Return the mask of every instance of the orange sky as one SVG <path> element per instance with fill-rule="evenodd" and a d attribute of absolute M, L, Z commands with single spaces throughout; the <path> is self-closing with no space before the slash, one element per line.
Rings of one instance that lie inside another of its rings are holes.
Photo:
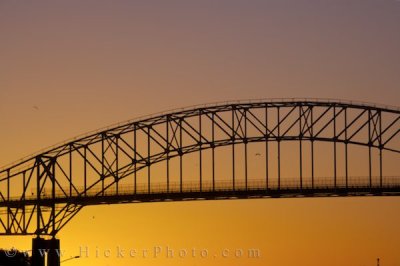
<path fill-rule="evenodd" d="M 36 151 L 79 134 L 120 121 L 176 107 L 235 99 L 289 97 L 310 97 L 350 99 L 400 106 L 400 2 L 392 0 L 314 1 L 124 1 L 0 1 L 0 132 L 0 165 L 4 165 Z M 326 199 L 285 199 L 136 204 L 85 208 L 59 235 L 66 257 L 78 255 L 80 246 L 87 246 L 92 253 L 112 249 L 110 258 L 93 254 L 87 258 L 69 261 L 64 265 L 174 265 L 319 265 L 375 265 L 377 256 L 382 258 L 382 265 L 399 265 L 400 200 L 396 198 L 330 198 Z M 124 249 L 152 249 L 157 246 L 178 249 L 207 249 L 212 255 L 207 259 L 195 258 L 175 259 L 155 258 L 117 258 L 116 250 L 118 246 Z M 225 248 L 234 249 L 260 248 L 261 259 L 221 258 L 219 252 Z M 0 247 L 30 249 L 30 238 L 0 237 Z"/>

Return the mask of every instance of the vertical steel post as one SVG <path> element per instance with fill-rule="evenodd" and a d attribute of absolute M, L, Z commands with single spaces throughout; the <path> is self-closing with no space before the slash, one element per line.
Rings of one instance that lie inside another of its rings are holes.
<path fill-rule="evenodd" d="M 312 189 L 314 189 L 314 178 L 315 174 L 314 169 L 314 108 L 315 107 L 311 106 L 311 175 Z"/>
<path fill-rule="evenodd" d="M 304 188 L 303 187 L 303 170 L 302 153 L 302 140 L 303 136 L 302 127 L 302 107 L 303 106 L 299 105 L 299 162 L 300 180 L 300 189 Z"/>
<path fill-rule="evenodd" d="M 137 125 L 135 122 L 134 127 L 134 194 L 138 193 L 137 192 Z"/>
<path fill-rule="evenodd" d="M 245 188 L 247 192 L 248 186 L 248 147 L 247 128 L 247 111 L 248 110 L 244 109 L 244 117 L 245 121 L 244 130 L 244 136 L 245 154 L 245 158 L 244 162 L 245 166 Z"/>
<path fill-rule="evenodd" d="M 268 122 L 268 105 L 266 105 L 265 108 L 265 147 L 265 154 L 266 174 L 266 189 L 268 192 L 269 186 L 269 141 Z"/>
<path fill-rule="evenodd" d="M 380 110 L 379 111 L 379 139 L 378 137 L 379 143 L 379 164 L 380 170 L 379 168 L 380 174 L 380 188 L 382 188 L 383 184 L 383 155 L 382 138 L 382 114 Z"/>
<path fill-rule="evenodd" d="M 116 148 L 115 154 L 116 158 L 116 171 L 115 175 L 116 189 L 116 195 L 120 194 L 119 193 L 119 135 L 117 135 L 115 136 L 116 140 L 116 144 L 115 142 Z"/>
<path fill-rule="evenodd" d="M 25 230 L 21 233 L 26 233 L 26 218 L 25 216 L 26 212 L 26 208 L 25 201 L 27 185 L 26 184 L 26 173 L 27 172 L 23 171 L 23 194 L 22 198 L 23 204 L 22 213 L 23 217 L 23 230 Z"/>
<path fill-rule="evenodd" d="M 55 172 L 55 166 L 56 158 L 50 158 L 49 163 L 51 163 L 51 169 L 50 167 L 48 168 L 53 170 L 51 172 L 52 190 L 52 209 L 51 218 L 53 231 L 52 232 L 53 237 L 55 236 L 56 232 L 56 225 L 55 221 L 56 217 L 55 210 L 56 212 L 55 205 L 55 196 L 56 198 L 55 192 L 56 182 L 55 177 L 56 179 Z"/>
<path fill-rule="evenodd" d="M 180 190 L 181 194 L 183 190 L 183 148 L 183 138 L 182 133 L 183 135 L 182 124 L 182 119 L 184 118 L 180 118 L 179 122 L 180 132 L 180 145 L 179 149 L 180 167 Z"/>
<path fill-rule="evenodd" d="M 212 150 L 212 179 L 213 191 L 215 191 L 215 123 L 214 118 L 215 120 L 215 115 L 213 111 L 212 116 Z"/>
<path fill-rule="evenodd" d="M 277 141 L 278 149 L 278 190 L 280 190 L 281 180 L 281 150 L 280 143 L 281 139 L 280 132 L 280 108 L 278 105 L 277 110 L 277 120 L 278 126 L 277 124 L 278 136 L 278 143 Z"/>
<path fill-rule="evenodd" d="M 40 171 L 41 159 L 42 158 L 38 157 L 35 159 L 37 160 L 36 164 L 37 170 L 37 200 L 36 204 L 37 212 L 37 230 L 36 232 L 38 239 L 40 235 L 40 221 L 41 215 L 40 196 L 41 190 L 40 185 Z"/>
<path fill-rule="evenodd" d="M 232 181 L 233 191 L 235 191 L 235 137 L 236 139 L 235 132 L 235 107 L 236 106 L 232 105 Z"/>
<path fill-rule="evenodd" d="M 147 163 L 148 173 L 147 171 L 148 179 L 147 181 L 148 185 L 148 192 L 150 195 L 151 191 L 151 182 L 150 178 L 151 174 L 151 165 L 150 161 L 151 151 L 151 142 L 150 138 L 151 134 L 151 126 L 148 126 L 147 139 L 148 144 L 147 151 L 148 156 L 147 157 Z"/>
<path fill-rule="evenodd" d="M 10 169 L 8 169 L 7 172 L 7 200 L 9 203 L 10 199 L 10 177 L 11 179 L 10 174 Z M 10 225 L 10 218 L 11 220 L 10 213 L 10 207 L 7 207 L 7 230 L 11 230 Z"/>
<path fill-rule="evenodd" d="M 372 158 L 371 141 L 371 119 L 372 113 L 371 115 L 371 110 L 368 110 L 368 142 L 369 160 L 369 185 L 371 189 L 372 187 Z"/>
<path fill-rule="evenodd" d="M 348 175 L 348 133 L 347 126 L 348 128 L 347 113 L 347 107 L 343 107 L 345 108 L 345 142 L 345 169 L 346 187 L 346 192 L 348 189 L 348 180 L 349 176 Z"/>
<path fill-rule="evenodd" d="M 199 115 L 199 174 L 200 188 L 200 192 L 202 192 L 202 116 L 202 112 L 200 108 Z"/>
<path fill-rule="evenodd" d="M 86 197 L 87 195 L 87 147 L 85 144 L 84 149 L 84 193 Z"/>
<path fill-rule="evenodd" d="M 69 149 L 69 180 L 70 178 L 69 183 L 69 189 L 70 197 L 72 197 L 72 184 L 73 180 L 72 175 L 72 144 L 70 144 Z"/>
<path fill-rule="evenodd" d="M 170 181 L 170 169 L 169 162 L 170 160 L 169 155 L 170 151 L 169 138 L 169 115 L 167 115 L 166 120 L 166 163 L 167 187 L 167 193 L 169 193 Z"/>
<path fill-rule="evenodd" d="M 337 185 L 337 151 L 336 126 L 336 106 L 334 106 L 333 111 L 334 112 L 333 123 L 334 147 L 334 188 L 336 191 Z"/>
<path fill-rule="evenodd" d="M 104 197 L 104 187 L 105 171 L 104 167 L 105 159 L 105 151 L 104 147 L 105 133 L 102 133 L 101 150 L 102 148 L 102 177 L 101 175 L 102 183 L 102 194 Z"/>

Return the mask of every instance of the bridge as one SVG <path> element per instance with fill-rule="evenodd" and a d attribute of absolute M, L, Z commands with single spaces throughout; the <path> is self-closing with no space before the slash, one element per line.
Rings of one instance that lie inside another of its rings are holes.
<path fill-rule="evenodd" d="M 271 100 L 226 102 L 180 109 L 136 119 L 93 132 L 47 149 L 3 168 L 0 172 L 0 234 L 12 236 L 19 235 L 34 235 L 33 246 L 33 265 L 44 265 L 44 260 L 35 250 L 45 247 L 51 247 L 48 256 L 49 265 L 59 265 L 59 260 L 54 251 L 59 245 L 56 235 L 83 207 L 89 205 L 191 200 L 296 197 L 359 196 L 400 196 L 400 108 L 366 103 L 331 100 L 304 99 Z"/>

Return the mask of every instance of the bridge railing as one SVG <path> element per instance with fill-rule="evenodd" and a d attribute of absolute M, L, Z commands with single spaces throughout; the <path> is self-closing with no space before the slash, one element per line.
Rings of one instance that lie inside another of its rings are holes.
<path fill-rule="evenodd" d="M 275 190 L 290 190 L 297 191 L 314 189 L 317 190 L 347 189 L 380 188 L 391 188 L 400 187 L 400 177 L 392 176 L 383 178 L 382 187 L 378 177 L 373 177 L 371 181 L 368 177 L 352 177 L 348 179 L 347 186 L 345 178 L 337 178 L 336 181 L 331 177 L 321 177 L 317 178 L 313 181 L 309 178 L 305 178 L 301 184 L 298 178 L 282 179 L 278 184 L 278 180 L 269 180 L 268 187 L 265 179 L 249 179 L 247 183 L 243 180 L 236 180 L 234 184 L 232 180 L 203 181 L 200 187 L 199 181 L 187 181 L 180 184 L 179 182 L 161 183 L 153 183 L 149 185 L 145 183 L 137 184 L 137 186 L 129 185 L 122 185 L 110 187 L 104 190 L 100 188 L 84 191 L 84 188 L 78 188 L 79 193 L 75 192 L 70 195 L 66 196 L 62 190 L 58 189 L 55 192 L 55 198 L 59 199 L 73 197 L 93 197 L 100 196 L 137 195 L 172 193 L 210 192 L 236 191 Z M 49 199 L 54 199 L 50 189 L 43 192 L 39 197 L 44 200 Z M 36 194 L 31 196 L 26 196 L 24 200 L 37 200 Z M 22 200 L 20 198 L 11 198 L 12 201 Z"/>

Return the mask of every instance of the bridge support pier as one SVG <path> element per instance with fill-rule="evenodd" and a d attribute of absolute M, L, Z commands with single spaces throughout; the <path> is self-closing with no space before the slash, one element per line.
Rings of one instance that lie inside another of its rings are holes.
<path fill-rule="evenodd" d="M 47 266 L 60 266 L 60 243 L 59 239 L 52 238 L 48 240 L 39 237 L 32 239 L 32 261 L 31 266 L 45 266 L 45 260 L 47 254 Z"/>
<path fill-rule="evenodd" d="M 44 266 L 44 264 L 45 254 L 43 253 L 44 245 L 44 239 L 37 237 L 32 240 L 32 252 L 31 265 L 34 266 Z"/>

